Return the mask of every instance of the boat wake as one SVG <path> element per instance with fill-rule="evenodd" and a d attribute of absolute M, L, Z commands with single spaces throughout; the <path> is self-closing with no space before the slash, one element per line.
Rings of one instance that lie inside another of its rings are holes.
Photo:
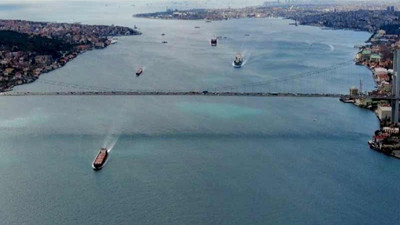
<path fill-rule="evenodd" d="M 107 152 L 111 152 L 111 151 L 117 142 L 119 138 L 119 135 L 111 134 L 112 135 L 108 135 L 105 139 L 103 144 L 104 148 L 108 149 L 107 150 Z"/>
<path fill-rule="evenodd" d="M 251 52 L 247 53 L 247 51 L 244 51 L 242 55 L 244 60 L 243 61 L 243 62 L 240 67 L 238 67 L 233 63 L 235 62 L 232 62 L 232 66 L 236 68 L 240 68 L 245 66 L 248 61 L 249 61 L 251 56 Z"/>
<path fill-rule="evenodd" d="M 310 41 L 306 41 L 304 42 L 308 45 L 308 49 L 309 51 L 312 47 L 316 48 L 315 47 L 323 45 L 329 47 L 329 52 L 333 52 L 335 49 L 335 48 L 332 44 L 320 43 L 315 43 Z"/>
<path fill-rule="evenodd" d="M 108 127 L 106 135 L 103 141 L 103 147 L 107 149 L 108 152 L 110 152 L 118 141 L 119 138 L 122 132 L 123 121 L 119 120 L 116 120 Z M 123 117 L 124 108 L 122 107 L 121 106 L 121 110 L 116 113 L 116 118 L 120 118 Z"/>
<path fill-rule="evenodd" d="M 247 53 L 247 52 L 246 50 L 243 54 L 244 60 L 242 66 L 243 66 L 250 60 L 251 56 L 251 52 Z"/>
<path fill-rule="evenodd" d="M 333 45 L 331 44 L 329 44 L 330 50 L 330 52 L 333 52 L 335 49 Z"/>

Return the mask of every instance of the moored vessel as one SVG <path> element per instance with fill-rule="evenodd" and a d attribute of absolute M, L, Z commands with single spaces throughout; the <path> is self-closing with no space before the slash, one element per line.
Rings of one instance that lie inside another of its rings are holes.
<path fill-rule="evenodd" d="M 105 164 L 108 158 L 108 150 L 105 148 L 101 148 L 99 151 L 98 155 L 97 155 L 92 164 L 92 166 L 94 170 L 98 170 L 102 169 L 102 168 Z"/>

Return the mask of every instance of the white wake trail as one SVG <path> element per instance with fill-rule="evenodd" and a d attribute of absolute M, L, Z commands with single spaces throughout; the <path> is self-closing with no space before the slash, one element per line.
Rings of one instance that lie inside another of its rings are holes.
<path fill-rule="evenodd" d="M 108 151 L 108 152 L 112 152 L 111 151 L 117 142 L 119 138 L 119 135 L 111 134 L 112 135 L 108 135 L 105 139 L 103 145 Z"/>

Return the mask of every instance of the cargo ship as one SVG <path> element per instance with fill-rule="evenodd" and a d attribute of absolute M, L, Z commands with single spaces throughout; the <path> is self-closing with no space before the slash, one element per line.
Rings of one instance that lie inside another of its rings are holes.
<path fill-rule="evenodd" d="M 211 41 L 211 46 L 217 46 L 217 39 L 216 38 L 212 38 Z"/>
<path fill-rule="evenodd" d="M 136 72 L 136 76 L 138 77 L 139 76 L 143 73 L 143 69 L 141 68 L 139 68 Z"/>
<path fill-rule="evenodd" d="M 239 53 L 237 53 L 233 62 L 233 66 L 236 68 L 240 68 L 243 64 L 243 58 L 241 54 Z"/>
<path fill-rule="evenodd" d="M 92 164 L 92 166 L 94 170 L 101 170 L 102 168 L 105 164 L 108 158 L 108 154 L 109 154 L 107 149 L 105 148 L 101 148 L 99 151 L 98 155 L 97 155 Z"/>

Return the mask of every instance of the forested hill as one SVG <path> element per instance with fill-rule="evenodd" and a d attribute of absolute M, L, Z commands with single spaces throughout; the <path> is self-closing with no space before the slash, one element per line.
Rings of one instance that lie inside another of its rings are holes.
<path fill-rule="evenodd" d="M 30 35 L 13 31 L 0 31 L 0 49 L 11 49 L 14 51 L 35 52 L 40 55 L 51 55 L 55 58 L 59 58 L 62 52 L 68 52 L 73 50 L 73 46 L 71 44 L 65 43 L 61 41 L 56 39 L 52 39 L 36 35 Z"/>

